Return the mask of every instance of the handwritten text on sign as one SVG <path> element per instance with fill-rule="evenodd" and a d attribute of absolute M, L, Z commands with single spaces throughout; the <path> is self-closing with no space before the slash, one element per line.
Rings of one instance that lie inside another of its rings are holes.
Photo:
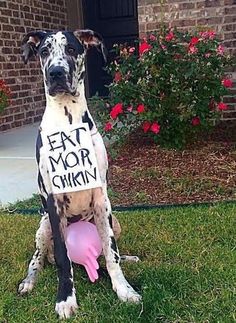
<path fill-rule="evenodd" d="M 58 130 L 53 130 L 49 133 L 42 132 L 42 138 L 45 151 L 45 155 L 47 159 L 47 164 L 52 185 L 52 190 L 54 194 L 78 191 L 102 186 L 101 182 L 95 153 L 90 132 L 87 123 L 82 123 L 75 126 L 71 126 Z"/>

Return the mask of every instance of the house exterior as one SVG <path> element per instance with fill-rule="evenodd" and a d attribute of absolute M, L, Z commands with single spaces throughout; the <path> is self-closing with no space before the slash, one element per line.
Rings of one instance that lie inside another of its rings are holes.
<path fill-rule="evenodd" d="M 41 73 L 38 62 L 34 61 L 25 66 L 21 58 L 20 48 L 23 35 L 34 29 L 63 29 L 67 28 L 68 18 L 66 8 L 66 0 L 34 1 L 36 0 L 10 0 L 6 1 L 0 1 L 0 79 L 4 79 L 10 86 L 12 91 L 12 104 L 0 115 L 0 131 L 4 131 L 10 129 L 39 121 L 43 113 L 44 99 L 44 90 L 42 84 L 42 80 Z"/>
<path fill-rule="evenodd" d="M 175 26 L 185 29 L 191 29 L 199 25 L 206 25 L 217 31 L 225 45 L 232 54 L 236 55 L 236 0 L 230 0 L 10 0 L 2 1 L 0 3 L 0 79 L 4 79 L 10 86 L 12 91 L 12 103 L 0 116 L 0 131 L 3 131 L 40 121 L 44 108 L 44 92 L 39 64 L 37 60 L 29 62 L 26 67 L 21 60 L 20 48 L 23 35 L 32 30 L 51 30 L 85 28 L 89 27 L 92 29 L 104 31 L 107 43 L 111 42 L 116 39 L 121 40 L 131 40 L 139 34 L 141 36 L 148 32 L 158 29 L 160 23 L 164 22 L 170 26 Z M 229 110 L 224 112 L 222 119 L 236 119 L 236 87 L 225 100 L 230 106 Z M 87 83 L 90 90 L 95 82 L 92 78 Z M 232 67 L 233 78 L 236 79 L 236 68 Z M 98 8 L 100 13 L 96 16 Z"/>

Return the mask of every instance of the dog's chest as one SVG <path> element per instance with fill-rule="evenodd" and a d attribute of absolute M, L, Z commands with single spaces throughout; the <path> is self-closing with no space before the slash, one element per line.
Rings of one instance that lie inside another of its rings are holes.
<path fill-rule="evenodd" d="M 58 204 L 63 206 L 63 212 L 66 217 L 71 219 L 71 222 L 78 220 L 84 220 L 89 221 L 93 217 L 92 196 L 92 190 L 90 189 L 91 190 L 87 190 L 69 193 L 59 194 L 53 196 L 58 200 L 56 201 L 60 202 Z"/>
<path fill-rule="evenodd" d="M 51 107 L 53 108 L 47 109 L 46 109 L 41 123 L 41 127 L 42 131 L 46 131 L 47 133 L 50 129 L 57 128 L 64 128 L 69 126 L 70 125 L 76 125 L 81 122 L 83 117 L 86 110 L 86 109 L 82 107 L 82 108 L 78 109 L 78 111 L 71 108 L 71 105 L 68 105 L 65 103 L 60 106 L 60 110 L 58 112 L 57 108 Z"/>

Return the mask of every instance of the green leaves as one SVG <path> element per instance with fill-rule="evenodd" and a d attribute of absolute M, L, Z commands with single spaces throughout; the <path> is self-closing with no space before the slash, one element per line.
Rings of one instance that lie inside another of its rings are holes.
<path fill-rule="evenodd" d="M 174 30 L 163 30 L 159 33 L 149 35 L 144 39 L 140 41 L 139 55 L 131 48 L 123 46 L 116 48 L 119 55 L 113 63 L 109 66 L 108 70 L 114 80 L 109 87 L 110 95 L 107 102 L 110 107 L 105 109 L 106 114 L 102 113 L 103 122 L 111 121 L 113 125 L 112 131 L 107 134 L 110 138 L 114 136 L 123 138 L 127 131 L 133 131 L 146 121 L 160 125 L 160 132 L 156 133 L 149 130 L 150 135 L 161 145 L 175 147 L 183 147 L 189 140 L 193 140 L 199 132 L 210 127 L 212 123 L 212 118 L 219 118 L 221 111 L 217 110 L 217 103 L 222 102 L 222 96 L 226 94 L 227 90 L 222 84 L 225 67 L 229 66 L 231 62 L 229 57 L 224 54 L 224 50 L 212 31 L 197 32 L 193 33 Z M 122 113 L 114 120 L 110 120 L 109 114 L 113 106 L 118 103 L 122 103 L 124 108 Z M 138 114 L 135 110 L 140 103 L 145 105 L 145 113 Z M 192 121 L 196 116 L 200 121 L 197 125 Z"/>

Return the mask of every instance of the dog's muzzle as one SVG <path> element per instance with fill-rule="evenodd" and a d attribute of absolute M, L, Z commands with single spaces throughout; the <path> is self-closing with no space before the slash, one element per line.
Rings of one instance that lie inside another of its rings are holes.
<path fill-rule="evenodd" d="M 66 74 L 64 69 L 60 66 L 51 66 L 48 70 L 48 78 L 47 76 L 48 82 L 48 87 L 49 95 L 54 96 L 61 93 L 70 93 L 70 91 L 67 85 L 66 78 Z"/>

